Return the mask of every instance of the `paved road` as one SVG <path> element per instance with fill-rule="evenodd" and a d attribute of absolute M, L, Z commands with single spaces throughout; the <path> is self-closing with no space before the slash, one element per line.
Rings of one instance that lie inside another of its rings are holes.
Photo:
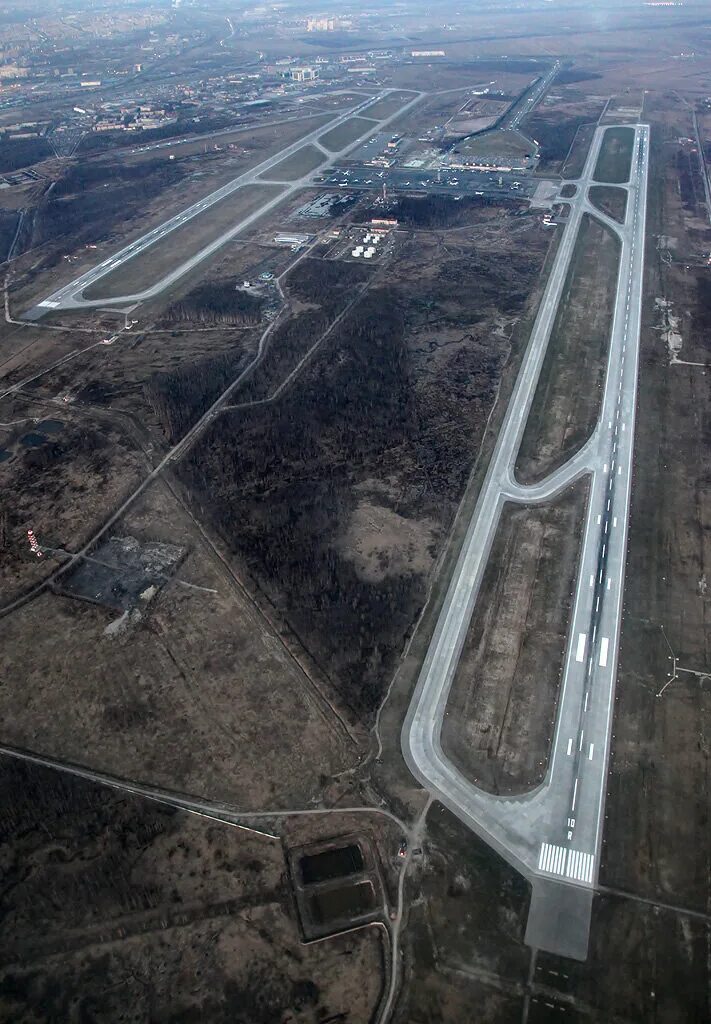
<path fill-rule="evenodd" d="M 267 172 L 307 144 L 317 142 L 319 137 L 341 124 L 374 102 L 373 97 L 368 97 L 248 171 L 164 222 L 48 296 L 25 314 L 25 319 L 36 319 L 53 309 L 86 308 L 107 305 L 131 305 L 159 294 L 277 205 L 282 203 L 293 193 L 308 186 L 316 173 L 331 165 L 355 143 L 350 143 L 336 153 L 330 153 L 321 147 L 325 160 L 319 169 L 283 186 L 279 194 L 265 201 L 261 207 L 227 230 L 211 243 L 186 260 L 165 276 L 140 292 L 112 298 L 84 299 L 81 294 L 92 285 L 153 245 L 177 228 L 196 217 L 240 188 L 254 184 L 264 184 L 268 182 Z M 403 114 L 421 100 L 423 93 L 418 93 L 393 114 L 367 129 L 361 139 L 372 134 Z M 377 98 L 397 90 L 384 90 Z"/>
<path fill-rule="evenodd" d="M 519 128 L 521 121 L 529 115 L 553 82 L 561 67 L 561 60 L 556 60 L 547 73 L 533 88 L 527 97 L 516 105 L 513 110 L 504 120 L 501 127 L 505 129 L 512 130 Z"/>
<path fill-rule="evenodd" d="M 579 455 L 538 486 L 526 488 L 515 482 L 513 469 L 583 214 L 594 210 L 587 197 L 605 128 L 597 130 L 540 307 L 515 388 L 403 728 L 402 742 L 405 759 L 417 779 L 534 884 L 526 938 L 532 946 L 579 959 L 586 958 L 592 893 L 597 883 L 621 613 L 629 510 L 643 269 L 649 127 L 638 125 L 633 157 L 626 224 L 613 226 L 621 241 L 620 269 L 602 412 L 592 438 Z M 454 767 L 441 749 L 441 730 L 448 697 L 504 502 L 545 501 L 583 474 L 589 474 L 591 490 L 550 764 L 543 784 L 532 792 L 516 797 L 497 797 L 479 790 Z"/>

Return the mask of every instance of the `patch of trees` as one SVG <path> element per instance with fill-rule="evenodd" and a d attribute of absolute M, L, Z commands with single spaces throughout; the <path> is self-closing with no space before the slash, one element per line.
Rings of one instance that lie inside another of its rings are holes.
<path fill-rule="evenodd" d="M 694 325 L 704 332 L 711 330 L 711 282 L 707 276 L 703 275 L 697 275 L 696 280 L 696 309 L 693 315 Z"/>
<path fill-rule="evenodd" d="M 243 557 L 252 573 L 328 671 L 346 703 L 366 714 L 379 702 L 384 677 L 391 669 L 400 644 L 423 599 L 423 580 L 407 574 L 373 583 L 362 579 L 339 550 L 339 537 L 353 503 L 351 480 L 403 445 L 416 428 L 416 400 L 410 381 L 402 315 L 392 294 L 365 297 L 332 352 L 309 371 L 306 382 L 282 401 L 222 417 L 181 466 L 181 473 L 225 539 Z"/>
<path fill-rule="evenodd" d="M 493 343 L 488 331 L 437 362 L 437 373 L 424 373 L 416 368 L 406 342 L 406 307 L 390 289 L 368 292 L 336 332 L 332 342 L 281 401 L 223 416 L 181 466 L 180 471 L 202 509 L 331 679 L 342 699 L 364 717 L 375 710 L 426 595 L 426 577 L 414 568 L 371 580 L 359 573 L 344 547 L 350 516 L 368 480 L 395 481 L 386 499 L 378 489 L 375 503 L 387 501 L 400 516 L 428 517 L 446 527 L 461 495 L 495 394 L 507 348 Z"/>
<path fill-rule="evenodd" d="M 465 67 L 475 73 L 482 71 L 507 71 L 513 74 L 531 75 L 536 74 L 541 75 L 545 70 L 540 61 L 522 59 L 493 58 L 489 59 L 478 59 L 458 66 Z"/>
<path fill-rule="evenodd" d="M 165 159 L 156 159 L 135 164 L 96 162 L 79 162 L 72 164 L 54 186 L 53 195 L 58 198 L 88 191 L 109 184 L 125 183 L 140 184 L 141 188 L 147 183 L 152 191 L 173 184 L 180 180 L 186 173 L 178 163 Z"/>
<path fill-rule="evenodd" d="M 562 119 L 550 120 L 543 117 L 534 115 L 526 123 L 526 133 L 538 141 L 540 148 L 540 166 L 545 167 L 560 164 L 564 161 L 569 151 L 579 127 L 590 120 L 589 115 L 583 115 Z"/>
<path fill-rule="evenodd" d="M 166 311 L 162 319 L 166 322 L 195 322 L 203 324 L 257 324 L 261 319 L 264 301 L 261 297 L 237 288 L 237 282 L 234 278 L 222 281 L 202 283 L 172 304 Z"/>
<path fill-rule="evenodd" d="M 5 210 L 0 210 L 0 263 L 7 259 L 11 247 L 17 231 L 20 215 L 17 211 Z"/>
<path fill-rule="evenodd" d="M 565 69 L 558 74 L 555 79 L 554 84 L 561 85 L 572 84 L 585 81 L 589 81 L 602 78 L 601 73 L 572 68 L 570 69 Z"/>
<path fill-rule="evenodd" d="M 145 145 L 153 142 L 193 135 L 198 136 L 235 125 L 234 119 L 226 116 L 200 116 L 199 119 L 179 117 L 177 121 L 159 128 L 130 131 L 118 130 L 86 135 L 81 141 L 77 151 L 83 154 L 98 153 L 125 146 Z"/>
<path fill-rule="evenodd" d="M 271 395 L 324 333 L 353 296 L 354 288 L 364 282 L 372 273 L 371 268 L 338 261 L 306 259 L 297 264 L 286 280 L 286 288 L 291 298 L 314 306 L 291 316 L 278 326 L 269 339 L 263 360 L 235 397 L 237 402 L 263 400 Z"/>
<path fill-rule="evenodd" d="M 12 172 L 30 166 L 53 156 L 53 151 L 45 139 L 40 137 L 27 139 L 6 139 L 0 140 L 0 172 Z"/>
<path fill-rule="evenodd" d="M 432 194 L 425 197 L 403 196 L 397 200 L 394 216 L 401 222 L 410 226 L 429 228 L 443 228 L 465 223 L 471 210 L 486 204 L 482 199 L 475 197 L 463 197 L 460 201 L 445 195 Z"/>
<path fill-rule="evenodd" d="M 132 215 L 143 211 L 147 202 L 178 178 L 172 178 L 173 172 L 160 171 L 140 179 L 140 188 L 130 179 L 112 180 L 109 187 L 85 188 L 77 187 L 77 193 L 65 196 L 61 185 L 55 198 L 54 189 L 40 203 L 36 210 L 31 245 L 36 246 L 70 235 L 73 246 L 97 242 L 110 236 L 115 226 L 119 224 L 124 225 Z M 76 187 L 83 174 L 80 170 L 75 177 L 70 177 L 68 187 Z M 88 172 L 90 181 L 93 172 Z"/>
<path fill-rule="evenodd" d="M 343 295 L 351 293 L 352 289 L 366 281 L 372 272 L 369 267 L 345 261 L 313 259 L 308 258 L 301 261 L 287 277 L 286 282 L 289 293 L 301 302 L 319 304 L 327 311 L 342 304 Z"/>
<path fill-rule="evenodd" d="M 703 187 L 701 182 L 697 180 L 696 169 L 692 164 L 689 154 L 680 147 L 677 152 L 676 165 L 683 208 L 688 212 L 695 213 L 697 201 L 697 186 L 700 195 Z"/>
<path fill-rule="evenodd" d="M 145 393 L 158 419 L 172 442 L 176 443 L 230 384 L 245 369 L 250 357 L 247 351 L 239 351 L 190 362 L 169 371 L 160 371 L 153 374 L 145 384 Z"/>

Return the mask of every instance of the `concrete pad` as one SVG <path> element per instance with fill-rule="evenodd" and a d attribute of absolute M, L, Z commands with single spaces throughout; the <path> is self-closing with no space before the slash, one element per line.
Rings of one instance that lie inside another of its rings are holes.
<path fill-rule="evenodd" d="M 560 188 L 560 183 L 549 180 L 541 180 L 538 185 L 535 192 L 530 201 L 531 208 L 551 208 L 558 193 Z"/>
<path fill-rule="evenodd" d="M 583 962 L 587 959 L 592 906 L 594 893 L 592 889 L 536 877 L 532 884 L 532 893 L 525 937 L 526 944 L 533 948 Z"/>

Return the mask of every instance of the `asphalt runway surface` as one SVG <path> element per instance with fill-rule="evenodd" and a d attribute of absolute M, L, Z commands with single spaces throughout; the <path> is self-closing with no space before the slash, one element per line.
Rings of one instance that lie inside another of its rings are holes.
<path fill-rule="evenodd" d="M 605 129 L 597 129 L 575 197 L 569 201 L 571 210 L 486 477 L 464 541 L 403 728 L 402 745 L 406 761 L 419 782 L 532 882 L 533 892 L 525 941 L 537 948 L 583 960 L 587 954 L 592 894 L 597 883 L 619 642 L 629 514 L 643 274 L 648 162 L 649 127 L 637 125 L 624 226 L 601 214 L 587 198 Z M 590 492 L 552 747 L 546 778 L 538 788 L 521 796 L 499 797 L 480 790 L 453 766 L 441 749 L 441 729 L 450 690 L 505 500 L 529 504 L 550 501 L 583 475 L 590 479 Z M 515 481 L 513 469 L 566 278 L 583 214 L 592 213 L 618 235 L 621 245 L 618 285 L 601 413 L 592 437 L 575 457 L 540 484 L 524 487 Z"/>
<path fill-rule="evenodd" d="M 159 294 L 272 209 L 286 200 L 293 193 L 308 186 L 316 173 L 330 166 L 354 145 L 353 141 L 336 153 L 330 153 L 318 144 L 318 138 L 349 119 L 374 101 L 369 97 L 353 107 L 339 113 L 330 121 L 304 136 L 284 149 L 164 222 L 46 297 L 24 315 L 23 319 L 34 320 L 53 310 L 90 308 L 109 304 L 115 306 L 131 306 Z M 260 208 L 230 227 L 212 242 L 140 292 L 116 297 L 83 298 L 82 293 L 89 287 L 156 243 L 177 228 L 195 218 L 218 202 L 246 185 L 271 183 L 267 173 L 291 155 L 310 143 L 322 150 L 325 159 L 319 168 L 289 183 L 278 182 L 284 187 L 279 194 L 266 201 Z M 365 138 L 407 111 L 421 99 L 422 93 L 417 93 L 390 116 L 366 129 L 361 138 Z M 384 95 L 396 90 L 384 90 Z"/>

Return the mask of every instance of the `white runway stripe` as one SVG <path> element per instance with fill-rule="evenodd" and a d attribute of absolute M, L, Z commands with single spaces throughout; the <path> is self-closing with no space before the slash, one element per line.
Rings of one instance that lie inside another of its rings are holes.
<path fill-rule="evenodd" d="M 595 860 L 594 855 L 543 842 L 540 849 L 538 863 L 538 870 L 550 874 L 577 880 L 592 884 Z"/>
<path fill-rule="evenodd" d="M 584 852 L 570 850 L 569 854 L 566 872 L 567 877 L 573 878 L 580 881 L 591 883 L 593 879 L 594 861 L 594 855 Z"/>

